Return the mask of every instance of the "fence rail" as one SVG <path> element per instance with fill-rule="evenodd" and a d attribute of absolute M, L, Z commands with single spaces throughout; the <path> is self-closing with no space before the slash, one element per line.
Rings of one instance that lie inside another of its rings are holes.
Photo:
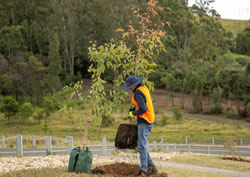
<path fill-rule="evenodd" d="M 52 149 L 52 136 L 47 136 L 39 139 L 33 138 L 24 138 L 20 135 L 17 136 L 5 138 L 3 135 L 1 139 L 2 143 L 2 149 L 0 149 L 0 155 L 12 155 L 23 156 L 25 152 L 25 154 L 36 154 L 43 153 L 47 155 L 54 153 L 54 154 L 59 153 L 70 153 L 74 147 L 73 144 L 73 136 L 67 136 L 64 141 L 60 142 L 58 137 L 54 138 L 55 140 L 56 147 Z M 244 146 L 243 140 L 238 141 L 240 142 L 239 146 L 229 145 L 225 147 L 225 145 L 216 145 L 214 139 L 212 139 L 211 144 L 204 145 L 194 144 L 190 144 L 188 137 L 185 137 L 185 143 L 181 144 L 172 143 L 168 142 L 164 142 L 164 137 L 161 137 L 161 142 L 154 141 L 148 144 L 148 149 L 151 151 L 174 152 L 191 152 L 195 153 L 214 154 L 230 154 L 246 156 L 250 156 L 250 146 Z M 89 149 L 95 154 L 104 154 L 117 151 L 119 150 L 115 148 L 113 143 L 108 142 L 106 137 L 102 137 L 101 145 L 97 146 L 89 146 Z M 36 147 L 36 141 L 44 141 L 44 148 L 37 148 L 27 149 L 29 148 L 23 149 L 23 140 L 25 139 L 31 141 L 32 147 Z M 16 139 L 16 150 L 12 148 L 13 149 L 6 149 L 6 141 L 11 139 Z M 63 144 L 68 146 L 62 148 L 58 146 Z"/>

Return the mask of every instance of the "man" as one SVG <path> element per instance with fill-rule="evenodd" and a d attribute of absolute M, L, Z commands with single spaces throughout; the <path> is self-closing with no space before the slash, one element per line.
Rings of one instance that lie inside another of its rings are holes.
<path fill-rule="evenodd" d="M 134 111 L 130 111 L 129 113 L 129 117 L 132 118 L 136 117 L 137 121 L 138 129 L 138 142 L 137 151 L 139 152 L 141 165 L 140 170 L 138 174 L 138 176 L 144 175 L 146 176 L 147 171 L 150 167 L 151 169 L 151 174 L 153 174 L 157 173 L 157 170 L 154 164 L 147 148 L 148 137 L 154 124 L 155 119 L 154 110 L 151 97 L 148 89 L 143 82 L 143 78 L 144 77 L 140 76 L 131 75 L 127 77 L 126 82 L 123 87 L 123 90 L 128 91 L 126 90 L 130 90 L 133 92 L 131 101 L 133 105 L 135 105 L 136 110 Z"/>

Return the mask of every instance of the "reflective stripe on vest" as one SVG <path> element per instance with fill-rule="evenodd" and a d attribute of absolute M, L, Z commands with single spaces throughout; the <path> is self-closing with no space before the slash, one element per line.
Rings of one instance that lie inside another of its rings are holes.
<path fill-rule="evenodd" d="M 148 111 L 141 115 L 140 116 L 139 114 L 140 118 L 144 118 L 148 123 L 153 123 L 155 119 L 154 110 L 151 97 L 148 89 L 146 86 L 141 86 L 136 89 L 140 90 L 145 96 L 147 101 L 146 102 L 147 110 Z M 135 105 L 137 110 L 139 109 L 138 104 L 134 98 L 134 93 L 131 100 L 132 104 L 134 104 Z M 135 117 L 138 118 L 138 115 Z"/>

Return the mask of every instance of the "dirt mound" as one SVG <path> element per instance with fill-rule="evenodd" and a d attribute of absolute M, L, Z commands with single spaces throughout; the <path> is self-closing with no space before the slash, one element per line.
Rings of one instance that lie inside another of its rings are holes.
<path fill-rule="evenodd" d="M 97 167 L 92 170 L 91 170 L 93 174 L 102 175 L 111 175 L 114 177 L 122 177 L 126 176 L 133 177 L 137 175 L 139 171 L 139 165 L 136 165 L 124 163 L 113 163 L 115 164 L 101 166 Z M 149 168 L 147 176 L 154 177 L 165 177 L 169 176 L 165 173 L 159 173 L 151 175 L 150 176 L 151 170 Z"/>
<path fill-rule="evenodd" d="M 239 157 L 238 158 L 236 157 L 224 157 L 221 159 L 226 160 L 238 161 L 243 162 L 249 162 L 250 164 L 250 160 L 246 160 Z"/>

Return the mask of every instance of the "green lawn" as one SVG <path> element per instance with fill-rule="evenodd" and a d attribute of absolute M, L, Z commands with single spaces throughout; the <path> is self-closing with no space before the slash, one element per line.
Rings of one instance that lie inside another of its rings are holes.
<path fill-rule="evenodd" d="M 243 141 L 250 140 L 250 127 L 228 124 L 214 122 L 202 120 L 198 120 L 185 117 L 180 120 L 175 120 L 172 116 L 168 115 L 168 117 L 166 125 L 162 127 L 158 125 L 157 126 L 163 114 L 157 114 L 156 117 L 157 122 L 155 126 L 153 127 L 152 132 L 149 137 L 149 141 L 153 141 L 155 140 L 159 142 L 162 136 L 164 136 L 164 141 L 179 143 L 185 143 L 185 136 L 188 136 L 190 143 L 201 143 L 205 144 L 211 142 L 211 138 L 214 137 L 215 141 L 220 140 L 226 139 L 228 141 L 238 140 L 242 138 Z M 50 135 L 54 137 L 60 137 L 62 142 L 65 138 L 65 136 L 74 136 L 74 144 L 77 145 L 81 144 L 81 141 L 84 127 L 84 123 L 88 116 L 89 112 L 87 106 L 84 110 L 75 112 L 73 120 L 68 118 L 63 113 L 59 112 L 52 114 L 49 120 L 49 130 L 46 135 Z M 111 126 L 102 128 L 101 133 L 99 138 L 100 120 L 93 122 L 91 127 L 89 133 L 90 144 L 100 143 L 101 137 L 103 136 L 107 137 L 108 141 L 114 141 L 114 140 L 119 124 L 124 123 L 128 123 L 127 117 L 127 113 L 126 112 L 122 113 L 119 113 L 112 115 L 114 122 Z M 32 136 L 39 138 L 41 138 L 45 136 L 43 128 L 43 121 L 39 124 L 36 120 L 30 119 L 24 124 L 22 135 L 27 138 L 32 138 Z M 0 115 L 0 135 L 5 135 L 6 138 L 20 134 L 18 133 L 16 126 L 16 122 L 12 120 L 8 123 L 6 119 L 3 118 L 3 115 Z M 7 145 L 10 146 L 14 144 L 14 140 L 7 141 Z M 27 144 L 31 142 L 27 140 Z M 82 119 L 80 122 L 80 117 Z"/>
<path fill-rule="evenodd" d="M 248 162 L 241 162 L 229 160 L 224 160 L 223 161 L 222 156 L 210 155 L 192 154 L 188 154 L 188 156 L 185 152 L 185 155 L 177 156 L 169 160 L 171 162 L 175 162 L 193 165 L 197 165 L 201 166 L 217 168 L 222 169 L 224 169 L 236 171 L 246 172 L 250 173 L 250 163 Z"/>

